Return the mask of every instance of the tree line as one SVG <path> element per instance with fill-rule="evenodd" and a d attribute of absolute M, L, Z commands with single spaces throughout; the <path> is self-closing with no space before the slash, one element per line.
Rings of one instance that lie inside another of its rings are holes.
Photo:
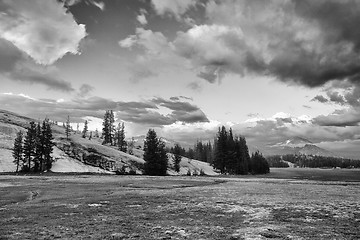
<path fill-rule="evenodd" d="M 213 143 L 210 142 L 204 143 L 198 140 L 193 149 L 189 148 L 187 151 L 183 148 L 177 146 L 170 148 L 170 153 L 181 155 L 191 159 L 195 159 L 200 161 L 207 162 L 223 174 L 264 174 L 269 173 L 269 164 L 260 152 L 253 153 L 250 157 L 245 137 L 239 136 L 234 136 L 231 127 L 228 131 L 223 125 L 218 131 Z"/>
<path fill-rule="evenodd" d="M 42 172 L 50 170 L 52 166 L 53 160 L 52 154 L 54 145 L 52 132 L 51 125 L 48 119 L 45 119 L 42 124 L 38 123 L 37 124 L 33 121 L 30 122 L 28 127 L 26 133 L 19 131 L 15 139 L 12 154 L 14 158 L 14 163 L 16 166 L 16 172 Z"/>
<path fill-rule="evenodd" d="M 299 167 L 318 168 L 337 168 L 335 167 L 344 168 L 360 168 L 360 160 L 346 159 L 345 158 L 333 157 L 319 156 L 299 154 L 287 154 L 289 155 L 285 155 L 281 156 L 279 155 L 271 157 L 274 158 L 280 159 L 283 161 L 287 161 L 292 163 Z"/>

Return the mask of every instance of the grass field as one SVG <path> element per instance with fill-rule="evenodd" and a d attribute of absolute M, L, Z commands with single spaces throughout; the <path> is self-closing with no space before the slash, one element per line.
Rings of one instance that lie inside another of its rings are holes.
<path fill-rule="evenodd" d="M 175 239 L 360 239 L 360 191 L 359 170 L 281 169 L 272 169 L 272 174 L 263 176 L 249 176 L 237 178 L 221 177 L 162 177 L 99 175 L 55 175 L 29 176 L 0 175 L 0 239 Z"/>

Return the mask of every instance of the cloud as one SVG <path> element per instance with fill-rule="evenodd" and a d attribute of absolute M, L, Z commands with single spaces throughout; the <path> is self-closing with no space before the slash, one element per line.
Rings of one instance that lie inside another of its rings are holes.
<path fill-rule="evenodd" d="M 175 18 L 179 20 L 181 19 L 181 15 L 183 15 L 187 10 L 196 5 L 196 1 L 194 0 L 174 0 L 170 1 L 156 0 L 151 0 L 152 4 L 155 10 L 159 15 L 163 15 L 168 14 L 175 17 Z"/>
<path fill-rule="evenodd" d="M 153 70 L 149 68 L 149 66 L 141 61 L 136 61 L 132 63 L 128 68 L 131 75 L 131 76 L 129 80 L 134 83 L 138 83 L 140 81 L 144 79 L 158 76 L 158 73 L 154 72 Z"/>
<path fill-rule="evenodd" d="M 349 109 L 345 109 L 340 111 L 336 111 L 333 113 L 326 116 L 322 115 L 319 116 L 313 119 L 313 123 L 318 125 L 321 126 L 329 126 L 340 127 L 355 126 L 359 126 L 360 124 L 360 108 L 353 108 Z"/>
<path fill-rule="evenodd" d="M 102 11 L 106 10 L 105 9 L 105 3 L 101 1 L 98 1 L 90 0 L 87 2 L 89 2 L 98 8 Z"/>
<path fill-rule="evenodd" d="M 7 75 L 11 80 L 23 82 L 30 84 L 40 84 L 46 86 L 48 89 L 53 90 L 68 92 L 74 91 L 71 85 L 71 83 L 57 77 L 57 70 L 53 68 L 45 68 L 30 64 L 25 64 L 21 63 L 16 65 L 14 71 L 13 71 Z"/>
<path fill-rule="evenodd" d="M 340 92 L 336 92 L 332 91 L 333 92 L 329 92 L 327 93 L 330 101 L 338 104 L 343 105 L 345 104 L 345 100 L 343 96 L 338 93 Z"/>
<path fill-rule="evenodd" d="M 29 84 L 40 84 L 46 86 L 48 89 L 66 92 L 70 92 L 74 90 L 71 85 L 71 83 L 66 81 L 62 79 L 58 76 L 58 70 L 54 67 L 48 67 L 35 64 L 31 61 L 18 49 L 10 42 L 6 40 L 0 38 L 0 76 L 11 80 Z"/>
<path fill-rule="evenodd" d="M 325 103 L 329 101 L 328 99 L 321 95 L 318 95 L 314 97 L 311 101 L 317 101 L 321 103 Z"/>
<path fill-rule="evenodd" d="M 170 97 L 170 100 L 175 101 L 180 101 L 180 99 L 190 100 L 193 101 L 193 98 L 184 96 L 173 96 L 175 97 Z"/>
<path fill-rule="evenodd" d="M 205 122 L 209 121 L 204 113 L 197 107 L 186 102 L 172 101 L 159 98 L 155 98 L 148 101 L 131 102 L 115 101 L 99 97 L 79 98 L 75 98 L 69 101 L 50 99 L 38 99 L 22 94 L 0 94 L 0 104 L 4 109 L 15 112 L 21 112 L 31 117 L 38 118 L 47 116 L 53 120 L 64 121 L 67 115 L 71 116 L 74 122 L 77 121 L 82 122 L 83 117 L 90 117 L 102 118 L 106 110 L 112 109 L 119 119 L 136 124 L 143 124 L 148 126 L 159 127 L 172 124 L 179 121 L 185 123 Z M 158 111 L 160 106 L 170 110 L 170 114 L 163 114 Z M 89 89 L 87 85 L 82 89 Z"/>
<path fill-rule="evenodd" d="M 85 25 L 78 25 L 71 14 L 67 13 L 62 3 L 55 1 L 30 0 L 28 1 L 7 1 L 3 3 L 4 7 L 4 12 L 0 16 L 0 37 L 13 43 L 19 49 L 27 54 L 39 64 L 50 65 L 68 53 L 75 54 L 79 54 L 78 48 L 80 42 L 86 35 Z"/>
<path fill-rule="evenodd" d="M 148 22 L 146 18 L 145 14 L 147 14 L 147 11 L 144 9 L 140 9 L 140 13 L 137 17 L 137 21 L 142 25 L 146 25 Z"/>
<path fill-rule="evenodd" d="M 94 87 L 88 84 L 82 84 L 80 88 L 79 87 L 79 91 L 78 96 L 82 98 L 89 95 L 90 92 L 94 90 Z"/>
<path fill-rule="evenodd" d="M 131 35 L 126 38 L 118 42 L 121 47 L 124 48 L 128 48 L 132 49 L 130 48 L 135 45 L 137 41 L 137 39 L 136 35 Z"/>
<path fill-rule="evenodd" d="M 194 66 L 200 69 L 198 76 L 212 83 L 223 77 L 225 72 L 229 71 L 243 75 L 247 71 L 261 71 L 263 68 L 263 64 L 261 60 L 256 57 L 248 44 L 244 40 L 244 35 L 242 29 L 239 27 L 234 27 L 212 24 L 214 25 L 197 25 L 193 27 L 186 32 L 178 32 L 177 36 L 174 42 L 175 51 L 180 55 L 190 60 Z"/>
<path fill-rule="evenodd" d="M 179 121 L 188 123 L 203 122 L 209 122 L 209 120 L 199 107 L 196 106 L 187 102 L 185 102 L 179 101 L 179 98 L 174 100 L 174 98 L 169 100 L 168 100 L 161 98 L 155 98 L 150 101 L 157 105 L 163 107 L 170 109 L 172 112 L 170 115 L 173 120 L 174 118 L 174 122 Z"/>
<path fill-rule="evenodd" d="M 188 84 L 187 87 L 188 88 L 193 89 L 191 90 L 199 91 L 199 93 L 202 89 L 202 87 L 200 83 L 196 82 L 192 82 Z"/>

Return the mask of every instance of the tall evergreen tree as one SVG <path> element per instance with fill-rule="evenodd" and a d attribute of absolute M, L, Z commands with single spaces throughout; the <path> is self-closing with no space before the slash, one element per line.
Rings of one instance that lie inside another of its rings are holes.
<path fill-rule="evenodd" d="M 114 145 L 114 139 L 115 131 L 115 127 L 114 122 L 115 122 L 113 110 L 110 110 L 109 115 L 109 140 L 111 145 Z"/>
<path fill-rule="evenodd" d="M 41 165 L 40 166 L 40 171 L 46 171 L 51 169 L 53 161 L 52 155 L 53 151 L 53 146 L 55 145 L 53 141 L 53 137 L 52 132 L 51 125 L 48 119 L 46 119 L 43 121 L 42 128 L 43 148 L 43 161 Z"/>
<path fill-rule="evenodd" d="M 172 152 L 173 154 L 173 158 L 174 170 L 177 172 L 181 171 L 180 170 L 180 163 L 182 158 L 181 155 L 181 146 L 179 144 L 175 144 L 174 148 Z"/>
<path fill-rule="evenodd" d="M 251 173 L 254 174 L 266 174 L 270 172 L 269 164 L 268 163 L 261 153 L 257 152 L 253 153 L 250 160 L 251 169 Z"/>
<path fill-rule="evenodd" d="M 103 120 L 103 127 L 102 131 L 103 143 L 104 144 L 112 143 L 110 127 L 110 112 L 107 110 L 105 113 Z"/>
<path fill-rule="evenodd" d="M 133 155 L 133 151 L 135 144 L 135 142 L 134 137 L 132 137 L 129 143 L 128 148 L 128 153 L 131 155 Z"/>
<path fill-rule="evenodd" d="M 69 140 L 70 132 L 71 132 L 70 119 L 69 114 L 66 121 L 65 130 L 65 132 L 67 140 Z"/>
<path fill-rule="evenodd" d="M 125 128 L 124 123 L 118 123 L 118 125 L 115 136 L 116 144 L 117 146 L 120 151 L 125 152 L 127 151 L 127 142 L 125 140 Z"/>
<path fill-rule="evenodd" d="M 24 164 L 27 164 L 26 167 L 24 165 L 24 170 L 26 171 L 30 171 L 31 169 L 31 163 L 33 160 L 34 155 L 35 157 L 36 141 L 37 129 L 36 124 L 32 121 L 31 120 L 30 125 L 27 130 L 27 133 L 24 140 L 24 162 L 27 162 Z"/>
<path fill-rule="evenodd" d="M 156 133 L 153 129 L 149 129 L 146 138 L 144 142 L 144 155 L 143 157 L 145 161 L 144 168 L 144 173 L 148 175 L 166 175 L 168 160 L 167 155 L 165 149 L 165 144 L 157 137 Z"/>
<path fill-rule="evenodd" d="M 88 121 L 86 120 L 85 119 L 84 126 L 82 133 L 82 137 L 85 138 L 86 138 L 88 129 Z"/>
<path fill-rule="evenodd" d="M 12 154 L 14 158 L 14 161 L 13 161 L 16 166 L 16 172 L 20 171 L 19 170 L 19 168 L 23 161 L 23 135 L 22 131 L 19 131 L 17 134 L 16 138 L 14 142 L 14 145 Z"/>
<path fill-rule="evenodd" d="M 43 164 L 44 158 L 43 159 L 44 145 L 44 140 L 41 128 L 40 122 L 38 122 L 38 123 L 36 126 L 35 146 L 34 152 L 35 150 L 35 152 L 33 160 L 34 164 L 33 171 L 36 172 L 41 171 L 40 169 Z"/>
<path fill-rule="evenodd" d="M 228 160 L 227 157 L 228 157 L 227 153 L 228 147 L 227 149 L 228 138 L 228 134 L 225 127 L 223 125 L 221 129 L 219 128 L 216 140 L 217 149 L 216 147 L 215 151 L 215 155 L 213 164 L 214 168 L 219 169 L 221 173 L 225 173 L 226 171 L 226 164 Z"/>

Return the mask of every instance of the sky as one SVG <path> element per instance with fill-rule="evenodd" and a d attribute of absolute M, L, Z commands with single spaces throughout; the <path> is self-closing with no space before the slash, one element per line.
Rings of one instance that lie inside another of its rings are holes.
<path fill-rule="evenodd" d="M 184 144 L 192 144 L 197 140 L 213 139 L 219 126 L 231 127 L 235 134 L 245 136 L 248 143 L 254 146 L 269 146 L 294 137 L 303 137 L 317 145 L 349 157 L 360 157 L 360 57 L 360 1 L 352 0 L 250 0 L 170 0 L 0 0 L 0 108 L 38 119 L 48 118 L 61 122 L 69 115 L 72 122 L 82 124 L 87 119 L 91 130 L 100 129 L 105 110 L 114 110 L 116 122 L 124 122 L 127 137 L 145 135 L 150 127 L 155 129 L 159 136 L 175 140 Z"/>

